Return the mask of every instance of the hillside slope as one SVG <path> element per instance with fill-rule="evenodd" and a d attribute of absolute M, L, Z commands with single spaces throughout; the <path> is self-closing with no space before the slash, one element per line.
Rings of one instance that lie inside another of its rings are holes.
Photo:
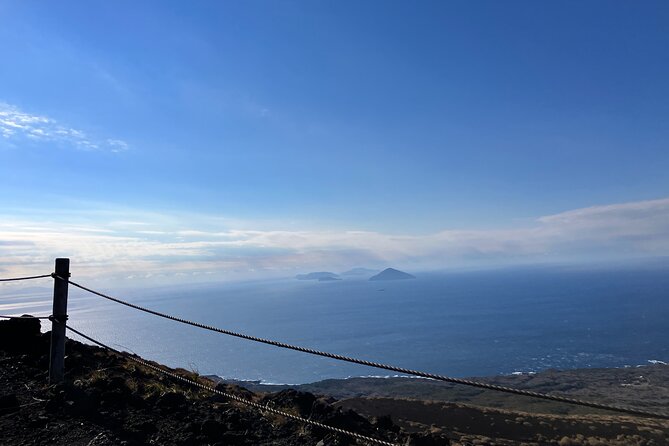
<path fill-rule="evenodd" d="M 66 346 L 66 381 L 62 384 L 47 386 L 48 353 L 50 333 L 40 334 L 39 322 L 35 319 L 27 321 L 0 321 L 0 429 L 3 445 L 33 445 L 60 444 L 90 446 L 133 445 L 276 445 L 283 446 L 356 444 L 349 437 L 250 409 L 243 405 L 178 382 L 114 353 L 68 339 Z M 233 385 L 218 384 L 221 390 L 333 426 L 390 441 L 406 441 L 400 430 L 386 419 L 369 420 L 351 411 L 334 406 L 330 400 L 305 393 L 288 390 L 272 394 L 257 394 Z M 216 384 L 189 371 L 178 369 L 172 371 L 181 376 L 212 386 Z M 421 443 L 421 436 L 414 436 L 417 445 Z M 448 444 L 446 439 L 436 444 Z"/>
<path fill-rule="evenodd" d="M 0 322 L 0 429 L 3 445 L 26 445 L 60 444 L 94 446 L 159 444 L 164 445 L 315 445 L 319 446 L 359 444 L 350 438 L 258 411 L 173 380 L 115 353 L 68 339 L 65 383 L 53 386 L 47 385 L 49 334 L 41 334 L 38 320 Z M 669 444 L 669 421 L 620 415 L 583 409 L 575 410 L 527 399 L 424 381 L 403 379 L 328 381 L 296 389 L 271 389 L 258 385 L 251 391 L 230 383 L 214 382 L 189 371 L 178 369 L 172 371 L 181 376 L 245 398 L 337 427 L 404 445 L 425 446 L 453 445 L 554 446 L 594 446 L 615 445 L 657 446 Z M 648 410 L 665 410 L 667 368 L 658 366 L 645 369 L 645 381 L 638 372 L 624 378 L 601 370 L 594 372 L 590 380 L 578 381 L 578 372 L 562 376 L 552 372 L 542 376 L 502 377 L 492 379 L 507 385 L 524 381 L 526 386 L 547 391 L 583 392 L 599 382 L 600 400 L 616 399 L 615 388 L 623 388 L 630 399 L 635 394 Z M 336 394 L 338 398 L 301 391 L 308 388 L 318 394 Z"/>

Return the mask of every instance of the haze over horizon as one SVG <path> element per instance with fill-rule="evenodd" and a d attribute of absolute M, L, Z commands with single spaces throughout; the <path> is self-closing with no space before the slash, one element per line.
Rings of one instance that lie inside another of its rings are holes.
<path fill-rule="evenodd" d="M 51 271 L 54 257 L 70 257 L 79 277 L 113 276 L 135 281 L 227 280 L 286 276 L 299 272 L 392 266 L 409 271 L 538 263 L 592 263 L 669 256 L 669 58 L 669 7 L 666 2 L 422 2 L 203 2 L 61 2 L 53 5 L 30 1 L 0 0 L 0 144 L 0 277 Z"/>

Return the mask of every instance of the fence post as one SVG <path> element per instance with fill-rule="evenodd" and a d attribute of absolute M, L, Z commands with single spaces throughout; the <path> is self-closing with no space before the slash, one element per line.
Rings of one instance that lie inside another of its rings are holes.
<path fill-rule="evenodd" d="M 64 323 L 67 321 L 67 310 L 68 282 L 60 279 L 54 278 L 54 285 L 53 308 L 52 314 L 53 318 L 60 322 L 52 321 L 49 372 L 49 383 L 52 384 L 58 383 L 63 381 L 64 377 L 65 334 L 66 330 Z M 66 258 L 57 258 L 55 261 L 55 275 L 67 280 L 70 277 L 69 268 L 70 259 Z"/>

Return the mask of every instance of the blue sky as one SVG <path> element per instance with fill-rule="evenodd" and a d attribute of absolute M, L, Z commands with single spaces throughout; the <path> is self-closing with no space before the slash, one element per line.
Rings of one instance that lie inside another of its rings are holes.
<path fill-rule="evenodd" d="M 65 254 L 91 275 L 109 263 L 120 273 L 131 269 L 149 275 L 183 273 L 227 278 L 349 266 L 399 266 L 418 269 L 535 261 L 583 261 L 669 254 L 669 124 L 669 6 L 664 2 L 569 1 L 455 2 L 254 1 L 234 2 L 41 2 L 0 0 L 0 255 L 0 274 L 31 270 Z"/>

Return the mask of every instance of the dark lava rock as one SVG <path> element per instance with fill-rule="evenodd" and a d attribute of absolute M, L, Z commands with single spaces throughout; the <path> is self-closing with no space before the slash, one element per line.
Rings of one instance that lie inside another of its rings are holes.
<path fill-rule="evenodd" d="M 242 432 L 225 432 L 222 436 L 223 444 L 235 445 L 244 444 L 245 442 L 245 434 Z"/>
<path fill-rule="evenodd" d="M 327 424 L 347 430 L 354 431 L 360 431 L 360 428 L 369 426 L 368 420 L 351 410 L 342 410 L 341 408 L 337 408 L 337 410 L 325 418 Z"/>
<path fill-rule="evenodd" d="M 5 320 L 0 321 L 0 349 L 12 352 L 34 352 L 39 345 L 41 325 L 39 319 L 35 319 L 24 314 L 21 318 Z"/>
<path fill-rule="evenodd" d="M 158 408 L 171 409 L 180 407 L 186 404 L 187 399 L 183 393 L 172 392 L 168 392 L 160 396 L 156 404 Z"/>
<path fill-rule="evenodd" d="M 289 407 L 298 409 L 300 415 L 307 416 L 311 414 L 316 398 L 312 393 L 297 391 L 293 389 L 287 389 L 265 398 L 263 403 L 285 408 Z"/>
<path fill-rule="evenodd" d="M 112 389 L 104 392 L 100 396 L 100 406 L 105 407 L 117 407 L 126 405 L 126 394 L 122 390 L 118 389 Z"/>
<path fill-rule="evenodd" d="M 200 429 L 201 434 L 210 440 L 214 440 L 219 439 L 226 430 L 225 425 L 219 421 L 212 419 L 207 419 L 201 424 Z"/>
<path fill-rule="evenodd" d="M 91 439 L 87 446 L 115 446 L 121 443 L 115 438 L 107 433 L 98 433 L 93 439 Z"/>
<path fill-rule="evenodd" d="M 100 401 L 99 396 L 96 398 L 90 398 L 90 392 L 78 386 L 68 386 L 65 392 L 67 400 L 64 407 L 67 413 L 74 415 L 85 415 L 96 411 Z"/>
<path fill-rule="evenodd" d="M 447 446 L 451 444 L 450 440 L 445 437 L 436 437 L 432 435 L 419 433 L 420 434 L 410 434 L 410 444 L 413 446 Z"/>
<path fill-rule="evenodd" d="M 16 411 L 19 406 L 19 402 L 17 396 L 13 394 L 6 395 L 0 396 L 0 414 L 4 414 L 10 412 Z"/>
<path fill-rule="evenodd" d="M 0 402 L 0 444 L 33 446 L 47 444 L 70 444 L 76 446 L 137 446 L 147 444 L 172 446 L 219 445 L 272 445 L 283 446 L 314 445 L 329 435 L 328 445 L 353 444 L 350 439 L 285 419 L 249 409 L 223 398 L 212 399 L 208 393 L 188 388 L 188 399 L 184 393 L 187 389 L 176 390 L 179 383 L 131 363 L 117 354 L 70 340 L 66 340 L 66 380 L 56 385 L 47 385 L 50 334 L 39 335 L 39 321 L 27 319 L 2 323 L 0 340 L 7 348 L 0 348 L 0 389 L 4 389 Z M 256 394 L 235 385 L 218 385 L 219 390 L 254 401 L 259 401 L 315 420 L 332 421 L 335 425 L 338 418 L 342 426 L 360 424 L 362 434 L 379 435 L 379 427 L 368 422 L 364 423 L 310 393 L 291 390 L 268 396 Z M 155 390 L 160 388 L 175 389 L 162 394 Z M 29 341 L 16 343 L 17 338 Z"/>
<path fill-rule="evenodd" d="M 47 412 L 52 413 L 58 412 L 62 405 L 62 401 L 56 398 L 51 398 L 53 399 L 48 400 L 45 405 L 44 407 Z"/>
<path fill-rule="evenodd" d="M 374 419 L 373 423 L 376 428 L 382 430 L 387 430 L 393 432 L 399 432 L 400 430 L 399 426 L 395 425 L 392 420 L 392 418 L 388 415 L 380 416 Z"/>
<path fill-rule="evenodd" d="M 145 438 L 151 434 L 156 433 L 157 429 L 154 422 L 149 419 L 135 419 L 130 420 L 125 426 L 128 431 L 138 437 Z"/>
<path fill-rule="evenodd" d="M 219 383 L 214 387 L 218 390 L 225 393 L 235 395 L 245 399 L 250 400 L 254 398 L 254 393 L 244 388 L 235 385 L 222 383 Z M 224 402 L 230 401 L 226 397 L 216 394 L 211 397 L 211 401 Z"/>

